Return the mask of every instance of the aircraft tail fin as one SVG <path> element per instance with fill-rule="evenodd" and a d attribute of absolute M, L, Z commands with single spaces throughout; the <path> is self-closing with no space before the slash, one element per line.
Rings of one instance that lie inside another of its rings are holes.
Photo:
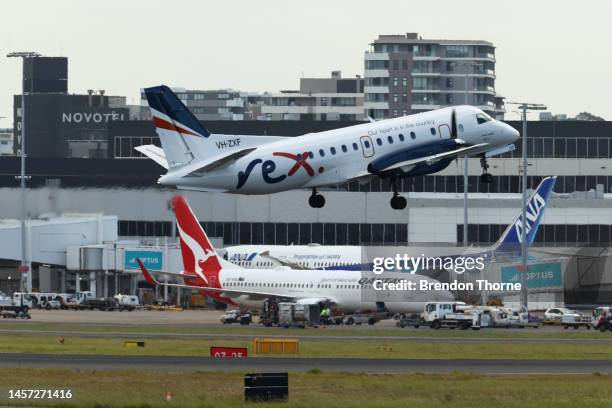
<path fill-rule="evenodd" d="M 215 288 L 220 288 L 219 273 L 223 267 L 221 258 L 219 257 L 206 234 L 183 196 L 178 195 L 172 198 L 172 206 L 176 216 L 177 226 L 179 232 L 181 251 L 183 259 L 184 271 L 189 274 L 196 274 L 209 286 Z"/>
<path fill-rule="evenodd" d="M 526 211 L 527 241 L 528 246 L 533 243 L 539 226 L 544 215 L 547 204 L 553 190 L 557 176 L 550 176 L 543 179 L 535 190 L 527 203 Z M 495 245 L 495 250 L 503 252 L 513 252 L 520 251 L 521 244 L 522 214 L 522 210 L 512 223 L 506 229 Z"/>
<path fill-rule="evenodd" d="M 161 142 L 169 168 L 178 167 L 188 164 L 197 157 L 206 158 L 202 153 L 206 151 L 202 144 L 211 134 L 197 119 L 173 91 L 164 85 L 144 89 L 156 130 Z M 211 155 L 217 153 L 210 149 Z"/>

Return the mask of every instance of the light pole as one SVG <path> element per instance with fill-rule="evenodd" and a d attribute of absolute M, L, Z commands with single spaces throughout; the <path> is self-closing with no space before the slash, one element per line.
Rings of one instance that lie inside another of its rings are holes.
<path fill-rule="evenodd" d="M 464 174 L 463 176 L 464 188 L 463 194 L 464 196 L 464 215 L 463 238 L 463 246 L 466 247 L 468 246 L 468 156 L 464 156 Z M 479 67 L 482 65 L 480 63 L 472 61 L 456 61 L 452 63 L 452 66 L 461 66 L 465 68 L 464 79 L 465 86 L 464 97 L 464 104 L 468 106 L 468 81 L 469 67 Z"/>
<path fill-rule="evenodd" d="M 521 226 L 521 253 L 522 257 L 521 266 L 522 271 L 521 280 L 521 305 L 523 310 L 529 315 L 528 306 L 527 273 L 528 269 L 528 256 L 526 211 L 527 201 L 527 169 L 528 165 L 527 158 L 527 110 L 545 110 L 547 106 L 540 104 L 536 104 L 524 102 L 507 102 L 510 104 L 518 105 L 522 112 L 522 173 L 522 203 Z"/>
<path fill-rule="evenodd" d="M 21 107 L 21 118 L 20 122 L 21 126 L 20 133 L 21 137 L 20 148 L 21 164 L 20 177 L 21 199 L 21 264 L 19 270 L 22 276 L 21 283 L 22 291 L 25 286 L 25 291 L 29 293 L 32 291 L 32 272 L 27 258 L 26 245 L 26 210 L 25 161 L 26 157 L 25 148 L 25 97 L 26 93 L 25 78 L 25 59 L 30 58 L 38 57 L 42 54 L 35 52 L 11 52 L 5 56 L 11 58 L 22 58 L 23 67 L 22 68 L 22 84 Z M 27 274 L 24 286 L 23 273 Z"/>

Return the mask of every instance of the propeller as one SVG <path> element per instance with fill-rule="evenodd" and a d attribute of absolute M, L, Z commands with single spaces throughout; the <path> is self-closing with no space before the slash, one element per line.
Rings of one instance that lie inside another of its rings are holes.
<path fill-rule="evenodd" d="M 457 139 L 457 132 L 456 113 L 454 108 L 452 109 L 451 118 L 451 139 Z"/>

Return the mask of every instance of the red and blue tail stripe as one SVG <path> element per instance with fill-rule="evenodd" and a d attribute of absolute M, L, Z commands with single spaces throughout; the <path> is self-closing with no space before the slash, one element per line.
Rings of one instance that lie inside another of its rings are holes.
<path fill-rule="evenodd" d="M 153 118 L 154 123 L 157 128 L 174 131 L 182 134 L 205 137 L 209 137 L 210 133 L 197 119 L 170 88 L 164 85 L 146 88 L 144 90 Z"/>

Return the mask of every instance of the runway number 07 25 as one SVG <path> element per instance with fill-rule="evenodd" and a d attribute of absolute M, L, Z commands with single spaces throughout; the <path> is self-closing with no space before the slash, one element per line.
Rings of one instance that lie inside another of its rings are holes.
<path fill-rule="evenodd" d="M 226 347 L 220 347 L 212 346 L 210 349 L 210 356 L 217 358 L 224 358 L 228 357 L 233 358 L 244 358 L 248 357 L 248 348 Z"/>

